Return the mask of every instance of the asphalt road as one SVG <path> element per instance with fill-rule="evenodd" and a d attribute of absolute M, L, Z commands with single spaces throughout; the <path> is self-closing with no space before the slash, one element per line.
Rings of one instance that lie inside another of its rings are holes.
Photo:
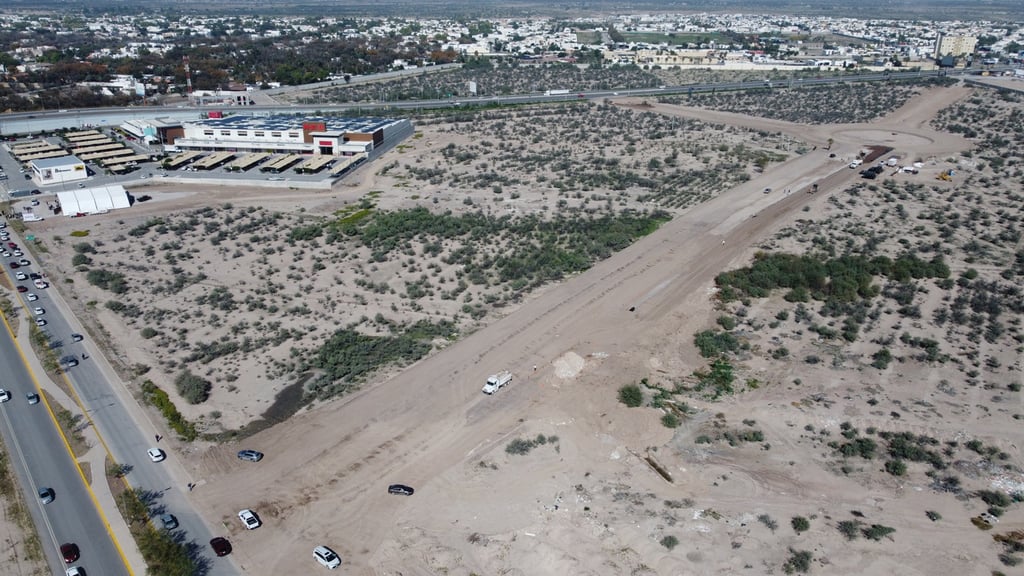
<path fill-rule="evenodd" d="M 115 460 L 131 468 L 126 477 L 130 485 L 140 491 L 154 515 L 170 512 L 179 519 L 181 536 L 190 546 L 201 568 L 196 575 L 225 576 L 238 574 L 230 559 L 216 559 L 207 544 L 214 535 L 187 499 L 188 481 L 176 478 L 171 466 L 176 455 L 167 450 L 167 461 L 156 463 L 150 460 L 146 450 L 157 445 L 154 438 L 139 431 L 148 428 L 139 424 L 125 404 L 134 401 L 125 389 L 117 390 L 97 364 L 88 341 L 72 342 L 71 333 L 80 331 L 68 322 L 62 303 L 51 298 L 49 289 L 38 290 L 28 281 L 14 282 L 28 287 L 39 299 L 27 303 L 28 311 L 20 307 L 24 300 L 15 300 L 23 321 L 34 321 L 33 307 L 44 308 L 47 332 L 60 357 L 75 356 L 79 365 L 68 368 L 67 373 L 90 424 L 94 425 Z M 75 541 L 82 549 L 83 565 L 90 574 L 115 575 L 128 573 L 80 476 L 55 428 L 56 424 L 45 412 L 43 404 L 29 406 L 24 394 L 36 388 L 6 332 L 0 346 L 3 353 L 2 373 L 21 375 L 14 379 L 5 379 L 3 386 L 11 388 L 14 398 L 0 408 L 15 421 L 9 430 L 12 461 L 17 455 L 11 440 L 25 445 L 25 475 L 20 477 L 29 497 L 36 502 L 35 487 L 46 481 L 57 491 L 57 499 L 45 509 L 62 529 L 54 529 L 56 544 L 51 547 L 56 558 L 60 542 Z M 17 271 L 32 272 L 33 267 L 4 271 L 13 278 Z M 37 522 L 44 543 L 49 528 Z M 97 478 L 105 472 L 93 470 L 93 476 Z M 74 521 L 64 519 L 69 513 Z"/>
<path fill-rule="evenodd" d="M 90 574 L 117 576 L 129 574 L 83 479 L 44 402 L 30 405 L 26 398 L 26 393 L 38 391 L 7 328 L 0 335 L 0 374 L 4 374 L 2 386 L 12 394 L 12 399 L 0 405 L 0 427 L 14 473 L 28 503 L 48 563 L 55 573 L 63 574 L 65 564 L 58 547 L 64 543 L 75 543 L 80 547 L 81 558 L 75 565 L 82 566 Z M 44 505 L 39 499 L 37 490 L 45 486 L 55 491 L 55 501 Z M 92 470 L 92 476 L 101 482 L 103 471 Z"/>

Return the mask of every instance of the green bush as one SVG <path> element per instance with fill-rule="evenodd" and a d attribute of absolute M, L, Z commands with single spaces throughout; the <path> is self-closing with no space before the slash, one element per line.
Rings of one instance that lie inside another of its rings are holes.
<path fill-rule="evenodd" d="M 514 455 L 524 455 L 530 452 L 536 445 L 534 441 L 520 438 L 516 438 L 508 443 L 505 448 L 506 453 Z"/>
<path fill-rule="evenodd" d="M 883 348 L 872 355 L 873 361 L 871 365 L 876 368 L 882 370 L 888 367 L 892 359 L 891 352 L 887 349 Z"/>
<path fill-rule="evenodd" d="M 731 316 L 726 316 L 725 315 L 717 317 L 717 322 L 724 330 L 729 331 L 733 330 L 736 326 L 737 322 L 735 318 Z"/>
<path fill-rule="evenodd" d="M 861 522 L 857 520 L 846 520 L 838 523 L 837 526 L 838 531 L 848 540 L 852 541 L 858 538 L 860 534 Z"/>
<path fill-rule="evenodd" d="M 175 382 L 179 394 L 187 401 L 192 404 L 199 404 L 207 400 L 212 387 L 211 383 L 203 378 L 193 374 L 189 371 L 185 370 L 176 377 Z"/>
<path fill-rule="evenodd" d="M 783 570 L 786 574 L 805 573 L 809 571 L 811 566 L 811 562 L 813 558 L 811 551 L 796 551 L 791 548 L 790 551 L 791 555 L 783 565 Z"/>
<path fill-rule="evenodd" d="M 661 417 L 661 422 L 665 427 L 670 428 L 677 428 L 681 423 L 679 418 L 673 413 L 666 413 Z"/>
<path fill-rule="evenodd" d="M 97 269 L 93 269 L 88 272 L 86 276 L 87 281 L 91 284 L 110 291 L 116 294 L 121 294 L 128 291 L 128 287 L 126 279 L 123 274 Z"/>
<path fill-rule="evenodd" d="M 618 392 L 618 400 L 629 407 L 638 407 L 642 405 L 643 399 L 643 394 L 639 386 L 632 384 L 621 387 Z"/>
<path fill-rule="evenodd" d="M 186 420 L 178 411 L 166 392 L 157 387 L 153 382 L 147 380 L 141 385 L 144 399 L 159 410 L 171 428 L 177 432 L 184 441 L 194 441 L 198 436 L 194 424 Z"/>
<path fill-rule="evenodd" d="M 141 336 L 146 339 L 150 339 L 154 337 L 158 334 L 157 330 L 151 327 L 145 327 L 140 331 Z"/>
<path fill-rule="evenodd" d="M 706 330 L 695 334 L 695 344 L 703 357 L 710 358 L 718 356 L 729 352 L 733 352 L 740 349 L 740 342 L 736 337 L 727 332 L 721 332 L 714 330 Z"/>
<path fill-rule="evenodd" d="M 666 548 L 666 549 L 671 550 L 679 544 L 678 538 L 672 535 L 669 535 L 664 537 L 660 540 L 660 544 Z"/>
<path fill-rule="evenodd" d="M 894 528 L 876 524 L 872 524 L 870 527 L 862 530 L 863 535 L 867 538 L 871 540 L 877 541 L 895 532 Z"/>
<path fill-rule="evenodd" d="M 810 523 L 808 519 L 804 517 L 800 516 L 796 516 L 791 519 L 791 525 L 795 532 L 799 534 L 806 531 L 810 528 Z"/>
<path fill-rule="evenodd" d="M 77 253 L 72 256 L 71 262 L 73 266 L 86 266 L 91 264 L 93 260 L 86 255 L 82 253 Z"/>
<path fill-rule="evenodd" d="M 901 460 L 896 459 L 887 461 L 884 466 L 885 470 L 890 474 L 894 476 L 901 476 L 905 475 L 907 468 L 906 464 Z"/>

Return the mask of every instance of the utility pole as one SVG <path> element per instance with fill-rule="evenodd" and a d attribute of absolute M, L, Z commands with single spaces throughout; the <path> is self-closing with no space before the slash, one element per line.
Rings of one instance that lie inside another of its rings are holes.
<path fill-rule="evenodd" d="M 183 62 L 186 79 L 187 91 L 187 96 L 190 106 L 192 103 L 192 96 L 193 92 L 189 59 L 188 55 L 183 55 Z"/>

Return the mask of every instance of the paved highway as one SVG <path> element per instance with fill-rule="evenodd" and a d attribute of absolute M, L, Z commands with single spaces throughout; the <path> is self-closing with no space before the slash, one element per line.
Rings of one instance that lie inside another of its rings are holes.
<path fill-rule="evenodd" d="M 325 104 L 267 105 L 251 106 L 147 107 L 108 108 L 16 113 L 0 115 L 0 134 L 15 134 L 92 126 L 114 126 L 130 119 L 165 118 L 181 121 L 199 119 L 201 114 L 213 110 L 223 109 L 242 114 L 269 113 L 310 114 L 364 109 L 378 111 L 382 108 L 406 109 L 439 108 L 465 105 L 520 104 L 574 100 L 579 99 L 581 93 L 585 99 L 600 99 L 617 96 L 656 96 L 767 88 L 770 72 L 765 72 L 765 80 L 711 83 L 653 88 L 581 92 L 573 91 L 565 95 L 530 94 L 507 96 L 490 96 L 446 99 Z M 809 86 L 853 82 L 875 82 L 922 77 L 961 76 L 977 72 L 976 70 L 916 70 L 847 74 L 834 76 L 824 72 L 820 78 L 814 77 L 771 80 L 770 87 L 775 88 Z M 1002 71 L 993 67 L 993 73 Z"/>
<path fill-rule="evenodd" d="M 25 394 L 38 391 L 6 326 L 0 335 L 0 374 L 5 374 L 1 385 L 13 395 L 10 401 L 0 404 L 0 426 L 14 474 L 22 488 L 38 532 L 47 561 L 55 573 L 63 574 L 65 563 L 58 549 L 62 543 L 75 543 L 80 547 L 81 559 L 76 564 L 91 574 L 117 576 L 129 574 L 113 541 L 80 472 L 45 403 L 29 404 Z M 54 489 L 55 499 L 50 504 L 43 504 L 36 493 L 41 486 Z M 103 471 L 92 470 L 91 475 L 95 482 L 103 482 Z M 22 322 L 33 321 L 20 312 Z"/>
<path fill-rule="evenodd" d="M 149 428 L 136 422 L 134 412 L 126 408 L 133 400 L 124 388 L 108 379 L 89 351 L 88 341 L 74 342 L 70 334 L 81 331 L 66 320 L 71 316 L 61 300 L 51 298 L 50 288 L 39 290 L 26 280 L 14 283 L 26 285 L 39 299 L 27 303 L 28 313 L 21 307 L 23 294 L 18 294 L 15 302 L 23 321 L 34 322 L 33 308 L 42 307 L 47 331 L 60 356 L 75 356 L 80 363 L 66 370 L 81 406 L 115 460 L 130 467 L 127 478 L 131 486 L 143 492 L 154 514 L 170 512 L 178 518 L 181 532 L 192 548 L 202 569 L 198 573 L 213 576 L 230 576 L 238 573 L 230 559 L 215 559 L 207 543 L 214 535 L 187 499 L 187 481 L 177 477 L 171 468 L 175 454 L 168 450 L 168 459 L 159 463 L 152 462 L 146 452 L 157 445 L 153 437 L 140 431 Z M 12 424 L 5 429 L 13 460 L 19 457 L 14 445 L 26 446 L 22 484 L 33 501 L 38 502 L 34 488 L 45 482 L 57 491 L 57 500 L 44 508 L 50 523 L 39 524 L 43 541 L 47 542 L 46 533 L 52 530 L 55 545 L 49 547 L 56 552 L 60 543 L 71 541 L 78 543 L 82 550 L 82 564 L 89 573 L 114 576 L 128 573 L 101 519 L 95 503 L 85 487 L 43 404 L 29 405 L 24 395 L 35 388 L 9 336 L 5 333 L 0 344 L 2 355 L 1 373 L 20 375 L 13 379 L 5 379 L 4 386 L 12 390 L 13 399 L 0 408 Z M 17 271 L 32 272 L 32 267 L 9 270 L 8 257 L 2 263 L 11 279 Z M 104 470 L 93 470 L 93 477 L 101 481 Z"/>

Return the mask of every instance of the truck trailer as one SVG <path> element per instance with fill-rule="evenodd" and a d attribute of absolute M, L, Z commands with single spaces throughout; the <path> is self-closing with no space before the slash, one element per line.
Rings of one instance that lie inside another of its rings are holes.
<path fill-rule="evenodd" d="M 553 90 L 547 90 L 545 93 L 546 96 L 565 95 L 569 94 L 571 90 L 565 89 L 557 89 Z"/>
<path fill-rule="evenodd" d="M 490 376 L 482 389 L 483 393 L 490 395 L 511 382 L 512 378 L 512 374 L 506 370 Z"/>

